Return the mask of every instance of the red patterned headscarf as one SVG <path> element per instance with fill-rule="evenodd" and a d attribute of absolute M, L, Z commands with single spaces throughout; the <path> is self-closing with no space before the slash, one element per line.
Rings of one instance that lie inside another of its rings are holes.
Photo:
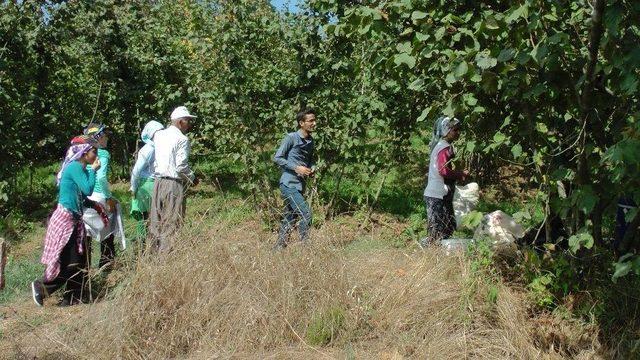
<path fill-rule="evenodd" d="M 80 135 L 82 136 L 77 136 L 72 139 L 66 153 L 65 158 L 62 163 L 59 172 L 57 173 L 56 180 L 57 185 L 59 186 L 61 177 L 63 172 L 70 163 L 79 159 L 90 150 L 95 147 L 95 143 L 90 137 L 85 135 Z"/>

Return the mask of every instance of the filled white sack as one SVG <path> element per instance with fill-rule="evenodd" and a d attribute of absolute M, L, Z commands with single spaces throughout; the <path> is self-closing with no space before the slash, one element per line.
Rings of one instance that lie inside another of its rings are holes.
<path fill-rule="evenodd" d="M 474 235 L 474 239 L 480 239 L 484 237 L 491 239 L 491 243 L 493 246 L 510 245 L 515 244 L 516 239 L 522 238 L 524 235 L 524 228 L 519 224 L 510 216 L 502 211 L 498 210 L 488 214 L 484 215 L 480 224 L 476 229 Z"/>
<path fill-rule="evenodd" d="M 459 229 L 461 225 L 463 217 L 475 209 L 479 200 L 479 184 L 473 182 L 463 186 L 456 186 L 453 201 L 453 206 L 457 229 Z"/>

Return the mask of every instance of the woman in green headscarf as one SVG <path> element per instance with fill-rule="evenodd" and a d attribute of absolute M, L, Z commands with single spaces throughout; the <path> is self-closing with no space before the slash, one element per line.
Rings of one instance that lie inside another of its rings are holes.
<path fill-rule="evenodd" d="M 109 219 L 108 225 L 103 227 L 101 225 L 100 215 L 92 208 L 86 210 L 83 217 L 89 236 L 100 242 L 100 251 L 99 268 L 111 269 L 116 255 L 116 249 L 113 237 L 118 236 L 122 241 L 124 249 L 125 244 L 123 229 L 117 225 L 122 224 L 122 216 L 119 203 L 112 194 L 109 182 L 110 171 L 110 153 L 107 148 L 111 132 L 109 128 L 103 124 L 95 123 L 90 123 L 84 130 L 84 134 L 90 137 L 97 142 L 98 149 L 97 154 L 102 166 L 96 173 L 96 182 L 94 190 L 89 199 L 99 204 L 104 208 Z"/>
<path fill-rule="evenodd" d="M 155 162 L 154 158 L 155 154 L 153 139 L 156 132 L 165 128 L 162 124 L 156 121 L 150 121 L 144 127 L 141 135 L 141 139 L 145 144 L 138 152 L 136 162 L 131 174 L 130 187 L 133 197 L 131 209 L 131 215 L 138 221 L 137 228 L 137 237 L 143 240 L 146 236 L 146 220 L 149 214 L 151 198 L 153 193 L 154 182 Z"/>

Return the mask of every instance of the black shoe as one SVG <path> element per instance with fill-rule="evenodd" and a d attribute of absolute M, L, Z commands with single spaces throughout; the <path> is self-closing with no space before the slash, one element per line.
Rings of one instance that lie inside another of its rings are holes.
<path fill-rule="evenodd" d="M 43 305 L 43 301 L 44 297 L 42 291 L 42 285 L 39 280 L 36 280 L 31 283 L 32 295 L 32 297 L 37 306 L 42 307 Z"/>
<path fill-rule="evenodd" d="M 271 249 L 275 252 L 281 251 L 285 249 L 288 246 L 284 243 L 278 243 Z"/>

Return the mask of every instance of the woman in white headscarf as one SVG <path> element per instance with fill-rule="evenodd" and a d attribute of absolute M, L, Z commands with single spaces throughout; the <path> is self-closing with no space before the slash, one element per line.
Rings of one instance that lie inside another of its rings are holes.
<path fill-rule="evenodd" d="M 145 126 L 141 134 L 141 139 L 145 144 L 138 152 L 137 159 L 131 174 L 130 187 L 133 197 L 131 209 L 131 215 L 138 221 L 137 228 L 137 233 L 138 237 L 144 239 L 146 236 L 146 227 L 145 223 L 150 209 L 150 204 L 154 186 L 155 158 L 155 149 L 153 139 L 156 132 L 165 128 L 162 124 L 156 121 L 150 121 Z"/>
<path fill-rule="evenodd" d="M 427 209 L 427 221 L 428 235 L 423 241 L 422 246 L 436 243 L 451 236 L 455 229 L 456 225 L 453 207 L 453 200 L 456 180 L 464 181 L 469 174 L 467 170 L 461 171 L 452 169 L 451 163 L 456 154 L 452 143 L 460 137 L 460 122 L 457 118 L 441 117 L 436 120 L 434 127 L 433 138 L 430 144 L 431 150 L 427 184 L 423 194 Z"/>

